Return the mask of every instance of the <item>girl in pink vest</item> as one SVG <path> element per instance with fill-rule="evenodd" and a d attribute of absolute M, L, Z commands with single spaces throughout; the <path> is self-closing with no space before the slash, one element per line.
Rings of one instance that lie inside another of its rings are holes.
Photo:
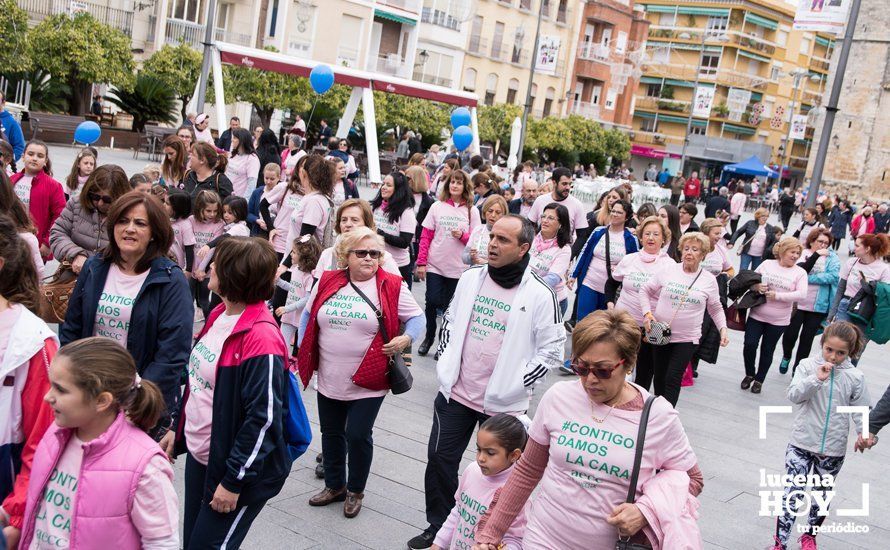
<path fill-rule="evenodd" d="M 173 470 L 163 451 L 145 431 L 155 426 L 166 406 L 160 391 L 153 383 L 140 380 L 131 354 L 114 341 L 101 337 L 91 337 L 73 342 L 59 350 L 49 369 L 50 389 L 45 398 L 55 414 L 55 423 L 49 427 L 37 448 L 31 471 L 20 549 L 51 547 L 88 550 L 107 546 L 111 541 L 117 549 L 179 549 L 178 522 L 178 502 L 172 481 Z"/>

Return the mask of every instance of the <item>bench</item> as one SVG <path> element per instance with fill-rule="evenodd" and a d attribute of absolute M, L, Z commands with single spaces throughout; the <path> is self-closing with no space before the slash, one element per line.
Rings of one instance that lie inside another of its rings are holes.
<path fill-rule="evenodd" d="M 78 125 L 84 122 L 85 118 L 81 116 L 74 116 L 59 114 L 36 112 L 32 112 L 29 117 L 31 134 L 29 139 L 42 139 L 46 141 L 59 142 L 75 144 L 74 132 Z M 42 136 L 47 133 L 47 137 Z"/>

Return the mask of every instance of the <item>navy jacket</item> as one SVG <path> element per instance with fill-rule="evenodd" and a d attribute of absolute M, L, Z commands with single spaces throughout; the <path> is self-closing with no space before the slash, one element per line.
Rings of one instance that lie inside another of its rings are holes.
<path fill-rule="evenodd" d="M 257 221 L 261 218 L 260 205 L 262 195 L 265 190 L 264 186 L 260 186 L 252 191 L 248 204 L 248 209 L 247 222 L 251 232 L 251 236 L 256 236 L 261 235 L 267 238 L 269 232 L 263 230 L 257 225 Z"/>
<path fill-rule="evenodd" d="M 163 394 L 170 415 L 176 412 L 179 401 L 181 377 L 189 359 L 193 333 L 194 307 L 188 283 L 180 267 L 168 258 L 162 257 L 154 260 L 133 305 L 126 347 L 133 357 L 140 376 L 157 384 Z M 72 294 L 64 323 L 60 327 L 59 337 L 61 345 L 94 335 L 94 325 L 99 299 L 104 288 L 111 264 L 99 253 L 90 258 L 83 266 Z"/>
<path fill-rule="evenodd" d="M 593 257 L 594 250 L 600 240 L 608 229 L 608 226 L 602 226 L 595 229 L 586 242 L 580 254 L 572 277 L 582 282 L 586 275 Z M 625 227 L 624 234 L 625 250 L 627 255 L 639 251 L 638 243 L 635 236 Z M 617 264 L 611 266 L 614 271 Z"/>

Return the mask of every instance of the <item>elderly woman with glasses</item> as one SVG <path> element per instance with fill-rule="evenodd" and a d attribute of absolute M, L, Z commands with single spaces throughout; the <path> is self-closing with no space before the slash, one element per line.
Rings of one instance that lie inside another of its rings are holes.
<path fill-rule="evenodd" d="M 373 425 L 388 390 L 387 363 L 392 356 L 410 348 L 412 342 L 424 333 L 424 314 L 398 273 L 393 274 L 381 269 L 386 254 L 383 238 L 367 227 L 360 227 L 340 236 L 334 250 L 342 270 L 325 271 L 313 289 L 301 318 L 298 360 L 301 378 L 305 388 L 314 372 L 318 371 L 318 411 L 321 430 L 325 488 L 309 499 L 310 506 L 321 506 L 344 501 L 344 516 L 352 518 L 359 514 L 373 455 Z M 400 322 L 405 324 L 404 334 L 399 334 Z"/>
<path fill-rule="evenodd" d="M 798 350 L 792 368 L 792 377 L 801 360 L 809 356 L 813 342 L 827 316 L 839 283 L 841 264 L 837 254 L 830 248 L 833 240 L 830 230 L 823 227 L 816 227 L 807 232 L 806 247 L 798 263 L 807 273 L 807 296 L 802 300 L 798 301 L 790 322 L 783 335 L 783 357 L 779 369 L 783 375 L 787 372 L 795 345 L 799 342 Z"/>
<path fill-rule="evenodd" d="M 677 412 L 662 398 L 653 397 L 647 390 L 627 380 L 635 365 L 640 343 L 638 324 L 629 313 L 617 310 L 598 310 L 578 322 L 572 334 L 572 369 L 579 378 L 554 384 L 542 397 L 530 428 L 527 446 L 501 493 L 490 519 L 476 535 L 476 550 L 493 550 L 500 547 L 503 535 L 539 483 L 540 488 L 530 507 L 523 546 L 531 548 L 614 548 L 617 538 L 631 537 L 633 542 L 656 542 L 663 548 L 663 527 L 676 520 L 673 529 L 682 530 L 684 538 L 700 541 L 697 527 L 689 512 L 657 505 L 647 496 L 652 492 L 666 490 L 679 495 L 684 505 L 702 490 L 703 477 Z M 638 490 L 635 503 L 625 503 L 630 487 L 639 429 L 645 403 L 652 398 L 637 487 L 648 487 L 644 495 Z"/>

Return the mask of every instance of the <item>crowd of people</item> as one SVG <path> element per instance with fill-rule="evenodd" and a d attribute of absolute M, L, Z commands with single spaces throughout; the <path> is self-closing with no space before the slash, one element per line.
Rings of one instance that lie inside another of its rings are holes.
<path fill-rule="evenodd" d="M 267 501 L 281 492 L 292 466 L 288 416 L 300 397 L 288 380 L 315 390 L 322 452 L 316 458 L 323 487 L 307 500 L 310 507 L 341 503 L 346 519 L 360 515 L 374 455 L 374 426 L 398 365 L 434 353 L 437 381 L 423 483 L 428 528 L 407 542 L 408 548 L 608 548 L 620 540 L 662 548 L 699 548 L 696 502 L 705 480 L 677 411 L 682 388 L 694 384 L 700 361 L 715 364 L 739 310 L 745 310 L 743 390 L 759 394 L 781 340 L 780 374 L 792 370 L 786 395 L 795 406 L 794 430 L 783 463 L 788 474 L 838 473 L 846 453 L 850 419 L 829 406 L 871 405 L 863 371 L 856 367 L 871 330 L 857 307 L 861 288 L 890 281 L 886 209 L 865 207 L 854 217 L 844 201 L 806 211 L 798 231 L 771 225 L 768 208 L 755 210 L 753 220 L 737 226 L 747 198 L 743 184 L 705 196 L 697 185 L 684 188 L 684 203 L 635 205 L 630 184 L 609 189 L 591 210 L 572 195 L 573 171 L 556 166 L 542 183 L 529 162 L 504 180 L 480 156 L 422 155 L 417 134 L 405 136 L 408 165 L 385 176 L 370 201 L 359 198 L 350 144 L 329 134 L 326 154 L 306 153 L 301 133 L 289 134 L 284 150 L 269 129 L 250 134 L 235 117 L 216 141 L 209 139 L 205 114 L 164 141 L 164 160 L 156 172 L 129 175 L 90 147 L 79 152 L 64 183 L 54 179 L 49 147 L 36 140 L 23 146 L 21 168 L 10 177 L 0 169 L 0 376 L 4 376 L 0 478 L 3 533 L 10 548 L 93 548 L 112 540 L 125 548 L 238 548 Z M 55 265 L 77 278 L 56 331 L 42 319 L 40 280 Z M 869 449 L 890 417 L 888 390 L 854 448 Z M 835 252 L 837 215 L 853 233 L 852 257 L 843 263 Z M 786 549 L 795 516 L 789 507 L 776 524 L 774 549 Z M 811 512 L 801 546 L 812 549 L 823 517 Z M 173 461 L 184 459 L 184 499 L 175 496 Z M 550 371 L 571 375 L 542 394 L 536 390 Z M 476 461 L 460 473 L 460 462 L 476 431 Z M 410 289 L 424 282 L 422 305 Z M 695 203 L 706 202 L 704 219 Z"/>

